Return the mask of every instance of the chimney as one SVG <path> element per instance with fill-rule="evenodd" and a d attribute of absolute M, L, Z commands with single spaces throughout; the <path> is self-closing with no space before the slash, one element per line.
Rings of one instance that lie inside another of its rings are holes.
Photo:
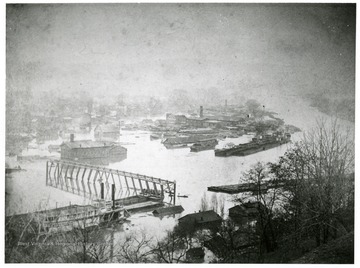
<path fill-rule="evenodd" d="M 203 106 L 200 106 L 200 118 L 204 117 L 203 116 Z"/>
<path fill-rule="evenodd" d="M 72 132 L 70 135 L 70 142 L 74 142 L 74 134 Z"/>
<path fill-rule="evenodd" d="M 225 101 L 225 115 L 227 112 L 227 98 Z"/>

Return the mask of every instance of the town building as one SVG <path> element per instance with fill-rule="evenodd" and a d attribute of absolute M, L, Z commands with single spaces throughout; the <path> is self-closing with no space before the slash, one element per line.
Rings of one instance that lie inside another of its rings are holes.
<path fill-rule="evenodd" d="M 97 125 L 94 130 L 94 136 L 97 141 L 115 141 L 119 139 L 120 135 L 120 128 L 118 124 L 100 124 L 102 125 Z"/>
<path fill-rule="evenodd" d="M 87 113 L 83 113 L 78 117 L 74 118 L 72 123 L 75 128 L 76 131 L 84 133 L 89 132 L 90 132 L 91 128 L 91 115 Z"/>
<path fill-rule="evenodd" d="M 185 115 L 177 115 L 169 113 L 167 113 L 166 116 L 166 124 L 169 126 L 179 125 L 183 125 L 187 124 L 187 119 Z"/>
<path fill-rule="evenodd" d="M 156 120 L 155 120 L 154 124 L 156 125 L 154 126 L 162 127 L 166 127 L 167 125 L 167 121 L 163 119 L 158 119 Z"/>
<path fill-rule="evenodd" d="M 186 122 L 189 126 L 197 128 L 201 128 L 205 127 L 205 123 L 207 119 L 208 118 L 188 117 Z"/>
<path fill-rule="evenodd" d="M 208 229 L 216 229 L 220 226 L 222 222 L 222 218 L 214 211 L 212 210 L 208 210 L 210 211 L 203 211 L 196 213 L 188 214 L 180 218 L 179 219 L 179 225 L 184 227 L 188 226 L 190 230 L 193 226 L 193 228 Z"/>
<path fill-rule="evenodd" d="M 249 202 L 229 208 L 229 215 L 232 219 L 239 220 L 242 222 L 247 222 L 252 221 L 258 218 L 259 216 L 261 211 L 265 209 L 264 205 L 260 202 L 250 202 L 249 200 Z"/>
<path fill-rule="evenodd" d="M 63 160 L 76 161 L 84 163 L 93 164 L 107 164 L 111 162 L 115 162 L 123 160 L 127 157 L 127 149 L 114 142 L 104 141 L 98 141 L 84 140 L 74 141 L 74 137 L 73 134 L 70 138 L 70 142 L 65 142 L 61 144 L 61 159 Z"/>

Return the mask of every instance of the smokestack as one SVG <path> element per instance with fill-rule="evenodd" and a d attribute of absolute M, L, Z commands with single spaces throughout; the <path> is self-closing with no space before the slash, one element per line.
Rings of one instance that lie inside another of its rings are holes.
<path fill-rule="evenodd" d="M 200 118 L 204 117 L 203 116 L 203 106 L 200 106 Z"/>
<path fill-rule="evenodd" d="M 99 184 L 101 185 L 101 198 L 103 201 L 104 197 L 104 183 Z"/>
<path fill-rule="evenodd" d="M 115 184 L 112 184 L 112 189 L 111 187 L 112 193 L 112 200 L 113 206 L 112 204 L 112 209 L 115 210 Z"/>
<path fill-rule="evenodd" d="M 72 132 L 70 135 L 70 142 L 74 142 L 74 134 Z"/>
<path fill-rule="evenodd" d="M 227 98 L 225 101 L 225 113 L 227 113 Z"/>

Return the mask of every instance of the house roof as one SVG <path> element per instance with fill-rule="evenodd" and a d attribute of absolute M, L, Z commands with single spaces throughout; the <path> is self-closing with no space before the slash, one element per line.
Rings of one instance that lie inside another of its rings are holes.
<path fill-rule="evenodd" d="M 246 210 L 243 206 L 237 205 L 236 206 L 229 208 L 229 212 L 242 213 L 246 213 Z"/>
<path fill-rule="evenodd" d="M 87 148 L 104 147 L 110 147 L 116 144 L 114 142 L 100 141 L 82 140 L 78 140 L 80 141 L 66 142 L 62 143 L 61 146 L 61 147 L 65 146 L 72 149 L 83 148 Z"/>
<path fill-rule="evenodd" d="M 250 209 L 258 209 L 259 207 L 263 207 L 263 204 L 260 202 L 249 202 L 242 204 L 245 208 L 249 210 Z"/>
<path fill-rule="evenodd" d="M 229 212 L 241 214 L 257 214 L 258 212 L 259 207 L 262 208 L 265 206 L 260 202 L 249 202 L 239 205 L 237 205 L 231 208 L 229 208 Z"/>
<path fill-rule="evenodd" d="M 192 220 L 198 223 L 202 223 L 215 221 L 222 220 L 222 219 L 215 211 L 211 210 L 207 211 L 204 211 L 196 213 L 188 214 L 183 217 L 179 218 L 179 221 L 187 220 Z"/>
<path fill-rule="evenodd" d="M 185 210 L 184 209 L 182 206 L 173 206 L 171 207 L 159 208 L 153 211 L 153 214 L 157 215 L 158 214 L 175 214 L 180 213 Z"/>

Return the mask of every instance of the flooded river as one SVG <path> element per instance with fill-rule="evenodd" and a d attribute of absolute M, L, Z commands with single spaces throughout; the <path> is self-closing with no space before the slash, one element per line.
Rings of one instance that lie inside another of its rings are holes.
<path fill-rule="evenodd" d="M 128 150 L 127 159 L 120 162 L 110 164 L 109 168 L 132 172 L 169 180 L 177 182 L 177 193 L 188 196 L 188 198 L 177 198 L 176 203 L 183 206 L 184 212 L 175 218 L 167 217 L 161 219 L 153 216 L 151 212 L 135 214 L 130 217 L 125 230 L 140 229 L 153 234 L 159 234 L 167 229 L 171 229 L 176 223 L 176 218 L 200 210 L 201 200 L 205 192 L 209 202 L 215 194 L 218 200 L 225 198 L 225 211 L 233 205 L 231 195 L 219 194 L 207 192 L 208 186 L 238 183 L 243 172 L 259 161 L 265 162 L 276 161 L 292 144 L 287 144 L 265 151 L 244 157 L 215 157 L 213 150 L 195 153 L 186 148 L 168 150 L 161 144 L 160 140 L 150 141 L 150 133 L 142 131 L 121 131 L 121 141 Z M 6 176 L 6 215 L 18 214 L 46 208 L 52 208 L 76 203 L 80 204 L 87 203 L 86 199 L 45 185 L 46 159 L 41 160 L 24 161 L 20 163 L 21 167 L 27 170 Z M 267 105 L 268 109 L 279 113 L 279 118 L 284 118 L 286 123 L 295 125 L 306 131 L 314 127 L 317 119 L 322 117 L 329 118 L 312 108 L 304 102 L 284 98 L 284 102 L 280 105 Z M 252 137 L 245 135 L 237 139 L 230 139 L 222 142 L 232 142 L 236 143 L 248 141 Z M 295 141 L 301 139 L 302 133 L 296 133 L 291 139 Z M 355 128 L 353 123 L 342 121 L 345 126 Z"/>

